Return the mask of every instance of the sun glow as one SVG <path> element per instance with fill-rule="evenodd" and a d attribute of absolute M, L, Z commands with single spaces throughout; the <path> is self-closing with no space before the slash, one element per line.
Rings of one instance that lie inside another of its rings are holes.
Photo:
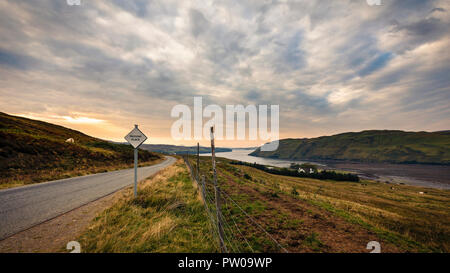
<path fill-rule="evenodd" d="M 62 118 L 67 122 L 77 124 L 96 124 L 101 123 L 104 121 L 102 120 L 93 118 L 83 117 L 79 117 L 63 116 Z"/>

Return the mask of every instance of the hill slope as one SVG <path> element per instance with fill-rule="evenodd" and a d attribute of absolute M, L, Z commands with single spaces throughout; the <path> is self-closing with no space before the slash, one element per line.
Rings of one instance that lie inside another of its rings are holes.
<path fill-rule="evenodd" d="M 174 145 L 158 144 L 143 144 L 141 147 L 142 149 L 154 152 L 169 154 L 196 154 L 197 152 L 197 147 L 195 146 L 178 146 Z M 211 148 L 209 147 L 204 147 L 200 146 L 200 150 L 198 151 L 202 154 L 203 153 L 211 153 Z M 230 152 L 233 150 L 229 148 L 221 148 L 219 147 L 214 149 L 217 152 Z"/>
<path fill-rule="evenodd" d="M 60 126 L 44 122 L 5 114 L 0 112 L 0 188 L 39 182 L 68 177 L 129 167 L 133 165 L 133 149 L 128 145 L 115 144 L 89 136 L 77 131 Z M 141 163 L 162 159 L 160 155 L 146 151 L 140 151 L 139 158 Z M 65 143 L 67 138 L 73 138 L 76 143 Z"/>
<path fill-rule="evenodd" d="M 326 136 L 308 139 L 286 139 L 280 140 L 279 148 L 275 151 L 271 152 L 261 152 L 259 148 L 249 155 L 282 159 L 303 160 L 343 160 L 367 162 L 413 163 L 434 164 L 450 164 L 450 131 L 434 132 L 409 132 L 389 130 L 372 130 L 353 133 L 346 133 L 330 136 Z"/>

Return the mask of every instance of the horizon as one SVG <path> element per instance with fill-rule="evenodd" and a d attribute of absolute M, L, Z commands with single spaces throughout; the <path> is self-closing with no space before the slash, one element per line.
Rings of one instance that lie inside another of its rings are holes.
<path fill-rule="evenodd" d="M 279 266 L 299 268 L 302 257 L 318 266 L 310 254 L 345 253 L 357 255 L 375 253 L 450 253 L 450 0 L 210 0 L 190 1 L 168 0 L 0 0 L 0 253 L 156 253 L 154 260 L 165 267 L 182 271 L 278 271 Z M 142 262 L 154 268 L 151 257 Z"/>
<path fill-rule="evenodd" d="M 138 123 L 149 138 L 146 143 L 193 146 L 198 140 L 175 141 L 171 135 L 171 125 L 176 121 L 171 116 L 171 109 L 180 104 L 192 106 L 194 97 L 202 97 L 206 105 L 280 105 L 279 139 L 294 138 L 309 138 L 369 130 L 446 131 L 450 123 L 450 63 L 449 2 L 444 0 L 422 1 L 383 1 L 383 5 L 371 5 L 366 1 L 314 2 L 310 1 L 254 2 L 211 1 L 207 4 L 172 1 L 114 1 L 110 2 L 82 1 L 80 6 L 71 6 L 62 1 L 45 1 L 36 2 L 8 0 L 0 3 L 0 109 L 11 114 L 41 120 L 71 128 L 99 138 L 115 141 L 120 140 Z M 260 147 L 265 140 L 220 140 L 220 147 Z M 202 139 L 200 143 L 206 144 L 210 140 Z"/>
<path fill-rule="evenodd" d="M 348 133 L 360 133 L 366 131 L 397 131 L 417 133 L 421 132 L 430 133 L 448 132 L 450 129 L 445 130 L 433 131 L 423 131 L 425 130 L 417 131 L 406 131 L 402 130 L 382 129 L 366 129 L 359 131 L 352 131 L 342 132 L 330 135 L 323 135 L 307 138 L 309 139 L 314 138 L 331 136 Z M 204 140 L 200 141 L 192 140 L 194 144 L 182 144 L 178 141 L 174 141 L 173 143 L 159 143 L 149 142 L 150 138 L 142 144 L 159 145 L 171 145 L 178 146 L 193 147 L 197 146 L 197 142 L 200 142 L 200 147 L 204 147 L 208 148 L 210 145 L 210 140 Z M 94 135 L 87 134 L 87 133 L 72 127 L 60 124 L 54 123 L 50 123 L 57 125 L 65 127 L 69 129 L 76 130 L 84 134 L 94 137 L 102 139 L 108 141 L 119 143 L 128 143 L 124 138 L 115 140 L 102 138 Z M 216 147 L 219 148 L 257 148 L 261 146 L 226 146 L 219 144 L 222 142 L 216 140 Z M 34 119 L 29 117 L 18 115 L 3 112 L 4 114 L 26 118 L 41 121 L 47 122 L 48 121 L 38 119 Z M 301 137 L 290 137 L 288 138 L 281 138 L 278 140 L 289 139 L 305 139 Z M 232 142 L 236 142 L 234 139 Z M 142 133 L 146 134 L 145 132 Z"/>

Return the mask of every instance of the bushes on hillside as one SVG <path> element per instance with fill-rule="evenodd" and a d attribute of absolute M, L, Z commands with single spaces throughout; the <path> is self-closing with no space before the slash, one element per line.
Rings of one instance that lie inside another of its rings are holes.
<path fill-rule="evenodd" d="M 325 170 L 318 172 L 311 173 L 307 172 L 299 172 L 296 170 L 285 168 L 269 168 L 264 165 L 259 164 L 255 163 L 250 163 L 239 161 L 231 161 L 230 163 L 234 165 L 240 165 L 249 166 L 272 174 L 296 177 L 301 177 L 312 178 L 322 180 L 348 181 L 355 182 L 359 182 L 359 178 L 358 175 L 349 173 L 338 173 L 334 171 L 329 171 Z"/>

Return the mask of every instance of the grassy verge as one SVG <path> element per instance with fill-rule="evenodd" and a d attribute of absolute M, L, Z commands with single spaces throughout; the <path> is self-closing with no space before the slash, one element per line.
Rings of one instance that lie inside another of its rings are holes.
<path fill-rule="evenodd" d="M 96 217 L 91 225 L 78 239 L 84 252 L 216 252 L 217 250 L 215 242 L 211 234 L 209 222 L 202 202 L 199 196 L 198 190 L 191 180 L 186 167 L 180 159 L 176 164 L 165 169 L 153 177 L 140 184 L 138 198 L 134 199 L 130 189 L 127 195 L 110 208 L 106 210 Z"/>
<path fill-rule="evenodd" d="M 0 180 L 0 190 L 32 184 L 68 178 L 93 174 L 132 168 L 134 167 L 134 163 L 117 163 L 113 164 L 105 164 L 100 166 L 84 164 L 76 167 L 66 168 L 57 167 L 46 169 L 23 172 L 17 171 L 8 177 L 2 178 Z M 142 162 L 139 162 L 139 167 L 154 165 L 164 161 L 162 156 L 155 159 Z"/>
<path fill-rule="evenodd" d="M 231 165 L 227 159 L 219 158 L 217 164 L 219 185 L 245 208 L 247 212 L 260 221 L 261 224 L 291 252 L 364 252 L 368 239 L 382 242 L 382 252 L 450 252 L 450 191 L 401 185 L 386 184 L 366 180 L 358 182 L 333 181 L 291 177 L 270 174 L 248 166 Z M 211 177 L 210 157 L 201 157 L 201 172 Z M 239 221 L 240 228 L 251 238 L 257 237 L 250 223 Z M 271 251 L 269 245 L 255 244 L 258 251 Z M 224 214 L 238 215 L 234 208 L 225 208 Z M 258 240 L 263 241 L 264 235 Z"/>
<path fill-rule="evenodd" d="M 133 149 L 131 145 L 119 144 L 92 137 L 71 129 L 40 121 L 5 114 L 0 112 L 0 189 L 72 177 L 133 167 Z M 159 154 L 140 149 L 139 154 L 139 159 L 142 164 L 149 165 L 159 163 L 164 158 Z"/>

